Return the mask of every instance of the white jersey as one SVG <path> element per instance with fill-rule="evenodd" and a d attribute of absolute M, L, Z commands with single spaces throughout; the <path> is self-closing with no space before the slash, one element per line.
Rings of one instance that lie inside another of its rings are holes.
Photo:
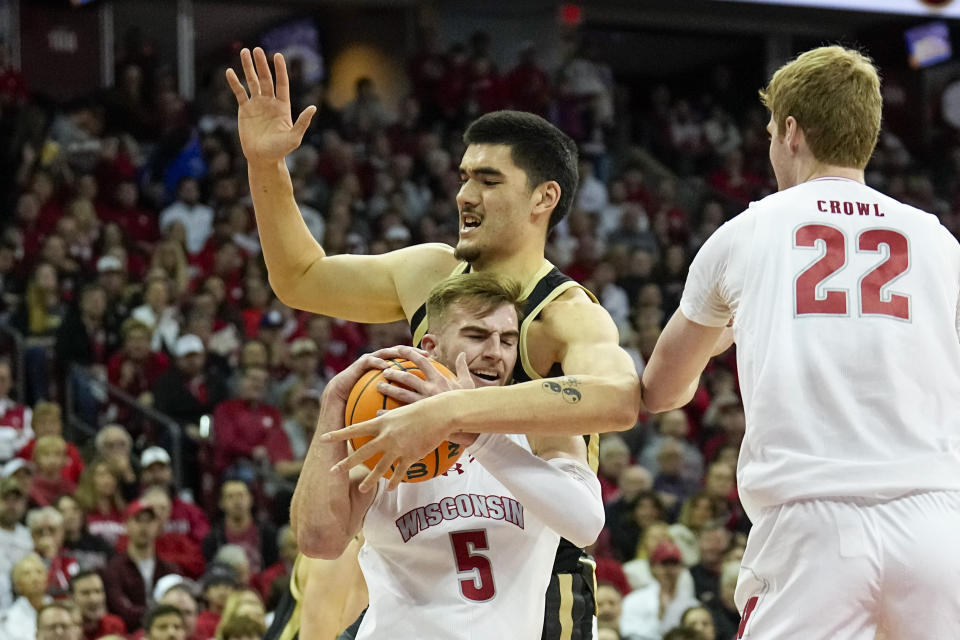
<path fill-rule="evenodd" d="M 746 512 L 755 522 L 759 509 L 799 499 L 847 496 L 886 500 L 921 490 L 959 490 L 960 482 L 960 245 L 934 216 L 901 203 L 853 180 L 822 177 L 779 192 L 755 203 L 709 238 L 692 264 L 680 306 L 686 318 L 707 326 L 723 326 L 733 315 L 738 367 L 746 417 L 746 431 L 738 466 L 738 489 Z"/>
<path fill-rule="evenodd" d="M 421 640 L 425 638 L 443 638 L 447 640 L 485 640 L 496 639 L 537 640 L 541 637 L 546 593 L 560 536 L 545 526 L 498 481 L 466 452 L 454 467 L 444 475 L 422 483 L 403 483 L 394 491 L 386 491 L 383 479 L 363 524 L 365 543 L 358 557 L 368 587 L 370 604 L 356 639 L 389 638 L 396 640 Z M 525 436 L 508 436 L 529 449 Z"/>

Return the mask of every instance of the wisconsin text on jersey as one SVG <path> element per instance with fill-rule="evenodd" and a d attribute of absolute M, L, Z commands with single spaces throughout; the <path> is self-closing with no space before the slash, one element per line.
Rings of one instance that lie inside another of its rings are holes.
<path fill-rule="evenodd" d="M 879 203 L 870 203 L 846 201 L 834 200 L 817 200 L 817 207 L 819 211 L 823 213 L 840 214 L 842 213 L 848 216 L 852 216 L 856 213 L 861 216 L 865 216 L 884 217 L 885 215 L 879 208 Z"/>
<path fill-rule="evenodd" d="M 445 497 L 436 502 L 410 510 L 395 521 L 402 538 L 405 543 L 418 533 L 430 527 L 435 526 L 446 520 L 475 517 L 487 518 L 495 520 L 504 520 L 515 525 L 520 529 L 524 529 L 523 505 L 516 500 L 505 496 L 472 494 L 460 494 L 454 497 Z"/>

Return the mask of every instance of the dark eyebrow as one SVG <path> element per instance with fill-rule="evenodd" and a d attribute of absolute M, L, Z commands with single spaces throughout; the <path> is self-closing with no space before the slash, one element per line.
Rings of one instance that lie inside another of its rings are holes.
<path fill-rule="evenodd" d="M 505 174 L 499 170 L 491 167 L 479 167 L 471 170 L 461 166 L 459 169 L 461 175 L 473 174 L 477 174 L 485 176 L 498 177 L 505 177 Z"/>

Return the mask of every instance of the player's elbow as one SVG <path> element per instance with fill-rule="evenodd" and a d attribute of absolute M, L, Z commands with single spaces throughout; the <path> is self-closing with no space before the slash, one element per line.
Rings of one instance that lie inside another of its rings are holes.
<path fill-rule="evenodd" d="M 598 503 L 597 508 L 579 516 L 578 515 L 576 529 L 568 532 L 563 536 L 576 546 L 582 548 L 587 547 L 595 543 L 601 533 L 605 523 L 605 518 L 602 503 Z"/>
<path fill-rule="evenodd" d="M 618 396 L 617 400 L 609 404 L 609 428 L 605 431 L 623 431 L 631 429 L 635 426 L 642 407 L 641 391 L 638 379 L 635 375 L 631 376 L 625 375 L 612 382 Z"/>
<path fill-rule="evenodd" d="M 336 559 L 343 553 L 349 542 L 350 536 L 337 534 L 331 531 L 318 530 L 314 528 L 300 527 L 296 532 L 298 550 L 308 557 L 322 559 Z"/>

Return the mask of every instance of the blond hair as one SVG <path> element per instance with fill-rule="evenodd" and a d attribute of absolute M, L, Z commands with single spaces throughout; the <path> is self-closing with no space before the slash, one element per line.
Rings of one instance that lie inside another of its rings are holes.
<path fill-rule="evenodd" d="M 767 87 L 760 91 L 760 99 L 769 110 L 781 137 L 785 129 L 787 116 L 795 118 L 815 159 L 822 163 L 845 167 L 865 168 L 876 144 L 881 124 L 882 102 L 878 72 L 871 59 L 857 51 L 837 46 L 826 46 L 805 52 L 776 71 Z"/>
<path fill-rule="evenodd" d="M 38 401 L 33 408 L 33 421 L 40 419 L 54 419 L 57 421 L 62 423 L 62 412 L 60 406 L 56 403 L 48 401 Z"/>
<path fill-rule="evenodd" d="M 35 461 L 38 456 L 49 453 L 58 453 L 65 454 L 67 450 L 67 445 L 65 439 L 58 435 L 46 435 L 37 439 L 33 455 Z"/>
<path fill-rule="evenodd" d="M 431 291 L 426 303 L 429 330 L 433 332 L 447 321 L 447 314 L 451 306 L 458 305 L 465 307 L 471 313 L 482 317 L 491 313 L 503 305 L 511 304 L 517 312 L 518 320 L 522 320 L 521 287 L 516 281 L 502 279 L 490 273 L 472 272 L 451 276 L 438 283 Z"/>

